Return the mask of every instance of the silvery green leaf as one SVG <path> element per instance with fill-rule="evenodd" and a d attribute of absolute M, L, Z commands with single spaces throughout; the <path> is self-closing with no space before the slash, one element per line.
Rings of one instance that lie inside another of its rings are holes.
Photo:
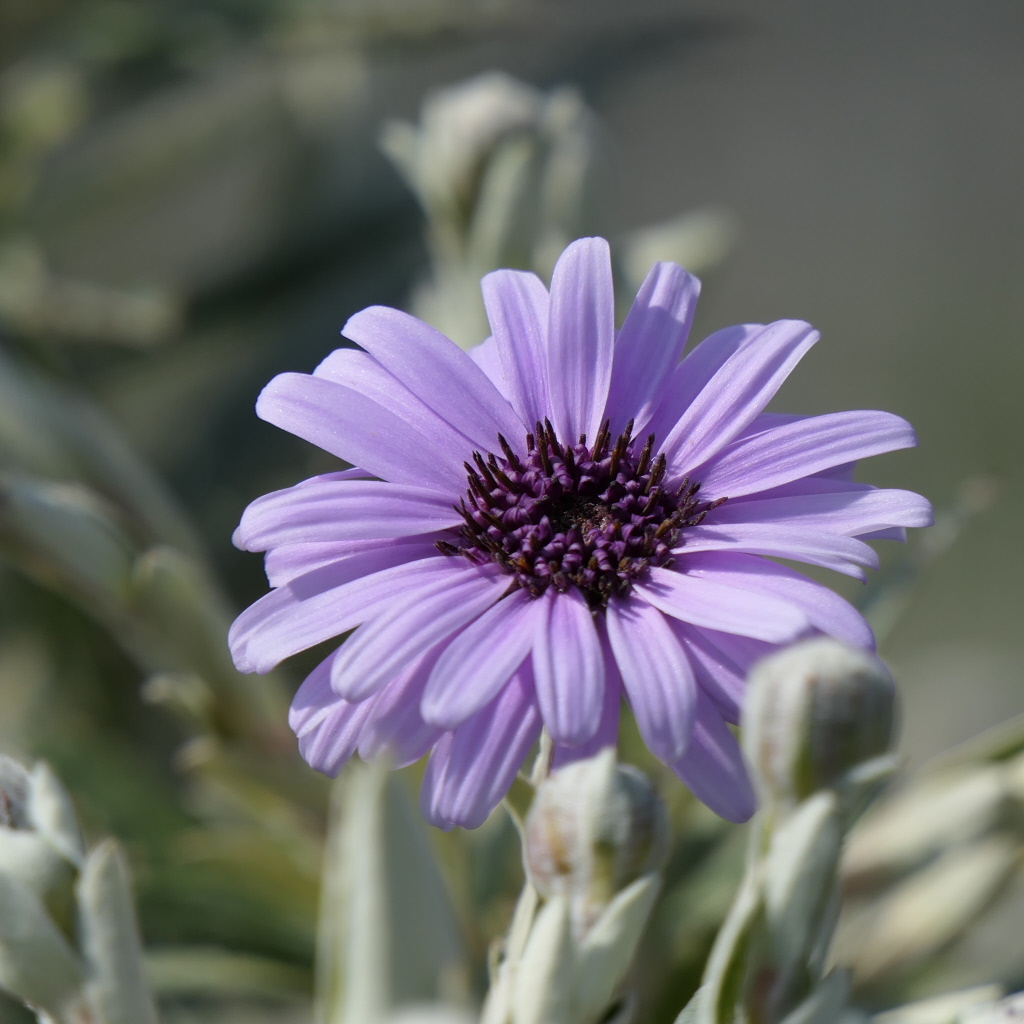
<path fill-rule="evenodd" d="M 464 1009 L 441 1003 L 423 1003 L 405 1007 L 388 1017 L 387 1024 L 475 1024 L 475 1016 Z"/>
<path fill-rule="evenodd" d="M 747 976 L 749 955 L 754 939 L 763 923 L 764 913 L 757 870 L 750 870 L 743 882 L 726 920 L 717 936 L 704 972 L 700 999 L 697 1004 L 695 1018 L 696 1024 L 733 1024 L 741 1002 Z"/>
<path fill-rule="evenodd" d="M 988 1009 L 1005 994 L 1001 985 L 988 984 L 913 1002 L 876 1015 L 872 1019 L 872 1024 L 958 1024 L 962 1012 L 977 1006 Z"/>
<path fill-rule="evenodd" d="M 85 847 L 71 800 L 53 771 L 45 762 L 38 762 L 32 770 L 28 809 L 29 819 L 36 830 L 58 853 L 75 866 L 81 867 L 85 857 Z"/>
<path fill-rule="evenodd" d="M 107 839 L 93 850 L 86 860 L 78 886 L 79 920 L 82 950 L 88 966 L 87 999 L 101 1024 L 157 1024 L 156 1008 L 144 971 L 143 958 L 127 864 L 117 843 Z"/>
<path fill-rule="evenodd" d="M 802 803 L 773 833 L 764 867 L 763 888 L 767 919 L 772 939 L 773 960 L 784 965 L 792 964 L 804 956 L 817 938 L 819 923 L 833 890 L 842 837 L 837 797 L 832 791 L 822 791 Z"/>
<path fill-rule="evenodd" d="M 699 1019 L 700 1007 L 703 997 L 703 988 L 697 990 L 693 996 L 677 1017 L 673 1024 L 697 1024 Z"/>
<path fill-rule="evenodd" d="M 115 511 L 94 492 L 77 483 L 48 481 L 43 479 L 5 475 L 0 482 L 0 540 L 5 551 L 18 567 L 44 584 L 67 593 L 92 612 L 98 602 L 100 613 L 115 614 L 129 598 L 131 563 L 130 543 L 117 524 Z"/>
<path fill-rule="evenodd" d="M 38 1024 L 39 1019 L 35 1013 L 24 1005 L 21 1001 L 0 992 L 0 1024 Z"/>
<path fill-rule="evenodd" d="M 0 826 L 0 873 L 10 875 L 29 887 L 43 902 L 50 914 L 58 917 L 62 924 L 70 924 L 73 917 L 70 906 L 75 872 L 74 867 L 63 857 L 38 832 L 12 829 Z"/>
<path fill-rule="evenodd" d="M 411 803 L 401 778 L 389 772 L 387 764 L 380 761 L 369 764 L 351 762 L 336 785 L 332 825 L 326 854 L 317 955 L 317 1020 L 327 1024 L 379 1024 L 401 1004 L 437 1000 L 442 977 L 461 971 L 461 948 L 454 915 L 423 824 Z"/>
<path fill-rule="evenodd" d="M 246 734 L 266 732 L 279 727 L 284 715 L 279 694 L 270 676 L 242 677 L 234 667 L 224 640 L 231 617 L 224 599 L 202 566 L 196 559 L 177 549 L 162 545 L 150 549 L 138 558 L 133 568 L 133 587 L 137 610 L 150 621 L 158 624 L 159 640 L 164 647 L 161 668 L 173 667 L 197 673 L 216 695 L 222 715 L 239 732 Z"/>
<path fill-rule="evenodd" d="M 7 357 L 0 354 L 0 462 L 15 471 L 28 475 L 85 483 L 124 509 L 150 536 L 189 551 L 198 551 L 199 545 L 190 526 L 161 481 L 142 463 L 110 422 L 80 395 L 67 390 Z"/>
<path fill-rule="evenodd" d="M 1012 875 L 1020 860 L 1019 842 L 999 835 L 966 846 L 949 850 L 926 868 L 920 870 L 896 887 L 885 901 L 875 923 L 863 937 L 854 964 L 858 980 L 868 981 L 921 959 L 957 936 L 984 911 Z"/>
<path fill-rule="evenodd" d="M 628 276 L 630 293 L 637 292 L 650 267 L 656 262 L 665 260 L 677 263 L 694 273 L 700 274 L 721 262 L 729 252 L 737 232 L 737 218 L 728 210 L 716 207 L 706 207 L 701 209 L 690 211 L 664 221 L 632 231 L 621 242 L 622 253 L 620 260 L 624 273 Z"/>
<path fill-rule="evenodd" d="M 1002 815 L 1007 801 L 1005 779 L 999 766 L 971 767 L 942 772 L 917 782 L 887 800 L 852 832 L 844 858 L 843 875 L 850 879 L 879 880 L 908 869 L 926 860 L 939 850 L 968 842 L 984 835 Z"/>
<path fill-rule="evenodd" d="M 76 999 L 85 976 L 83 967 L 67 940 L 48 916 L 39 898 L 25 885 L 9 875 L 0 874 L 0 988 L 58 1018 L 69 1004 Z"/>
<path fill-rule="evenodd" d="M 805 1001 L 783 1019 L 780 1024 L 838 1024 L 849 993 L 849 979 L 846 971 L 835 971 L 826 977 Z"/>
<path fill-rule="evenodd" d="M 616 895 L 579 944 L 576 957 L 577 963 L 575 984 L 577 1017 L 583 1021 L 600 1018 L 602 1011 L 606 1010 L 629 968 L 638 943 L 660 888 L 660 876 L 653 873 L 639 878 Z"/>
<path fill-rule="evenodd" d="M 308 994 L 312 987 L 312 972 L 306 968 L 251 954 L 235 952 L 215 947 L 167 947 L 147 950 L 145 955 L 146 975 L 156 995 L 205 996 L 294 997 Z"/>
<path fill-rule="evenodd" d="M 512 983 L 512 1024 L 569 1024 L 574 1021 L 572 1009 L 575 968 L 574 946 L 572 938 L 568 900 L 560 894 L 545 902 L 535 918 L 523 955 L 516 968 Z"/>
<path fill-rule="evenodd" d="M 1018 993 L 990 1006 L 975 1006 L 961 1012 L 957 1019 L 955 1024 L 1018 1024 L 1024 1017 L 1024 993 Z"/>

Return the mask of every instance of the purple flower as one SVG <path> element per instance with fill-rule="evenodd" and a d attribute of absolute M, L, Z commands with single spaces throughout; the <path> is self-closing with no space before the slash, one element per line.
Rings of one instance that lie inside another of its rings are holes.
<path fill-rule="evenodd" d="M 609 246 L 597 237 L 570 244 L 554 269 L 550 294 L 535 275 L 506 269 L 487 275 L 481 286 L 494 336 L 468 355 L 431 327 L 398 310 L 374 306 L 351 317 L 343 333 L 362 349 L 337 349 L 311 375 L 283 373 L 258 398 L 258 415 L 360 468 L 315 477 L 250 504 L 233 539 L 242 548 L 264 552 L 272 591 L 237 618 L 229 640 L 239 670 L 265 672 L 292 654 L 354 629 L 355 633 L 304 681 L 289 716 L 307 762 L 332 776 L 357 751 L 364 759 L 386 750 L 399 766 L 431 752 L 421 793 L 424 814 L 439 826 L 478 826 L 501 799 L 544 726 L 553 740 L 555 764 L 587 756 L 615 740 L 622 698 L 629 703 L 646 744 L 711 808 L 732 821 L 749 818 L 756 803 L 730 723 L 737 723 L 747 669 L 760 656 L 803 635 L 822 633 L 866 649 L 874 646 L 871 630 L 853 607 L 824 587 L 768 558 L 794 559 L 859 577 L 878 560 L 865 539 L 902 538 L 906 527 L 930 524 L 930 505 L 919 495 L 850 481 L 855 460 L 916 444 L 910 424 L 889 412 L 861 411 L 802 417 L 762 411 L 818 334 L 800 320 L 736 326 L 714 333 L 682 357 L 700 284 L 671 262 L 653 267 L 621 329 L 615 332 Z"/>

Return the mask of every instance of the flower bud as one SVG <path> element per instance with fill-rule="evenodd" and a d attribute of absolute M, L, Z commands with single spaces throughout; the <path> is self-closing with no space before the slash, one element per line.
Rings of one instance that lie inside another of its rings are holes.
<path fill-rule="evenodd" d="M 53 809 L 65 796 L 49 769 L 40 764 L 31 774 L 14 759 L 0 754 L 0 874 L 27 888 L 42 901 L 53 920 L 70 934 L 73 929 L 73 883 L 76 871 L 75 840 L 80 841 L 75 821 L 61 822 Z M 68 804 L 67 813 L 73 815 Z"/>
<path fill-rule="evenodd" d="M 846 646 L 828 638 L 815 638 L 795 645 L 760 661 L 751 672 L 743 720 L 744 751 L 756 770 L 767 801 L 797 802 L 821 789 L 834 786 L 853 769 L 888 752 L 894 740 L 896 717 L 896 697 L 893 679 L 884 664 L 872 654 Z"/>
<path fill-rule="evenodd" d="M 634 767 L 616 764 L 615 751 L 609 748 L 594 757 L 562 767 L 541 783 L 526 820 L 526 859 L 530 875 L 539 892 L 547 898 L 564 893 L 569 899 L 574 930 L 581 937 L 617 893 L 643 875 L 660 868 L 667 854 L 669 834 L 665 806 L 646 777 Z"/>

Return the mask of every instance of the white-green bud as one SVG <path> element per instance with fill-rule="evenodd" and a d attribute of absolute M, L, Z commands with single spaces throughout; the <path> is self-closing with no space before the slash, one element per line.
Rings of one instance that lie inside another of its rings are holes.
<path fill-rule="evenodd" d="M 767 801 L 794 802 L 836 784 L 857 767 L 890 751 L 896 730 L 896 694 L 892 677 L 885 665 L 871 653 L 851 648 L 826 637 L 800 642 L 757 663 L 751 672 L 743 719 L 744 752 L 755 769 Z"/>
<path fill-rule="evenodd" d="M 596 756 L 559 769 L 541 783 L 526 820 L 526 860 L 530 875 L 539 892 L 547 898 L 562 894 L 568 897 L 575 934 L 581 937 L 618 892 L 643 875 L 659 869 L 667 855 L 669 834 L 665 806 L 647 778 L 635 767 L 617 764 L 611 747 Z"/>
<path fill-rule="evenodd" d="M 27 887 L 43 902 L 53 919 L 70 934 L 73 920 L 73 884 L 80 851 L 80 837 L 66 796 L 50 770 L 39 764 L 31 773 L 16 761 L 0 754 L 0 873 Z"/>

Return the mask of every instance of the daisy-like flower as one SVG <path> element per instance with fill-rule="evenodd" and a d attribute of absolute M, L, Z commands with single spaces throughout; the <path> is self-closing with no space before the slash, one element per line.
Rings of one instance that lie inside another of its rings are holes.
<path fill-rule="evenodd" d="M 386 750 L 398 766 L 430 753 L 420 800 L 427 819 L 442 827 L 479 825 L 501 799 L 543 728 L 551 735 L 557 765 L 615 743 L 621 702 L 629 703 L 646 744 L 708 806 L 730 820 L 745 820 L 755 809 L 754 795 L 729 723 L 737 723 L 747 670 L 754 660 L 802 635 L 827 634 L 858 647 L 873 647 L 872 631 L 854 608 L 828 589 L 771 558 L 798 560 L 859 577 L 878 560 L 866 539 L 901 538 L 905 528 L 930 524 L 930 505 L 916 494 L 851 481 L 855 460 L 916 444 L 910 424 L 887 412 L 859 411 L 804 417 L 762 411 L 818 334 L 801 320 L 736 326 L 714 333 L 683 356 L 700 282 L 674 263 L 655 264 L 619 331 L 615 329 L 609 248 L 602 238 L 570 244 L 554 268 L 550 293 L 533 274 L 508 270 L 492 272 L 481 283 L 493 336 L 468 354 L 426 324 L 398 310 L 374 306 L 351 317 L 342 334 L 361 347 L 335 350 L 309 375 L 288 372 L 271 380 L 257 402 L 259 416 L 358 467 L 316 477 L 260 498 L 247 508 L 234 538 L 240 548 L 265 552 L 271 591 L 239 616 L 229 638 L 238 669 L 264 673 L 295 652 L 355 630 L 301 685 L 289 718 L 307 762 L 331 776 L 356 752 L 365 759 Z"/>

